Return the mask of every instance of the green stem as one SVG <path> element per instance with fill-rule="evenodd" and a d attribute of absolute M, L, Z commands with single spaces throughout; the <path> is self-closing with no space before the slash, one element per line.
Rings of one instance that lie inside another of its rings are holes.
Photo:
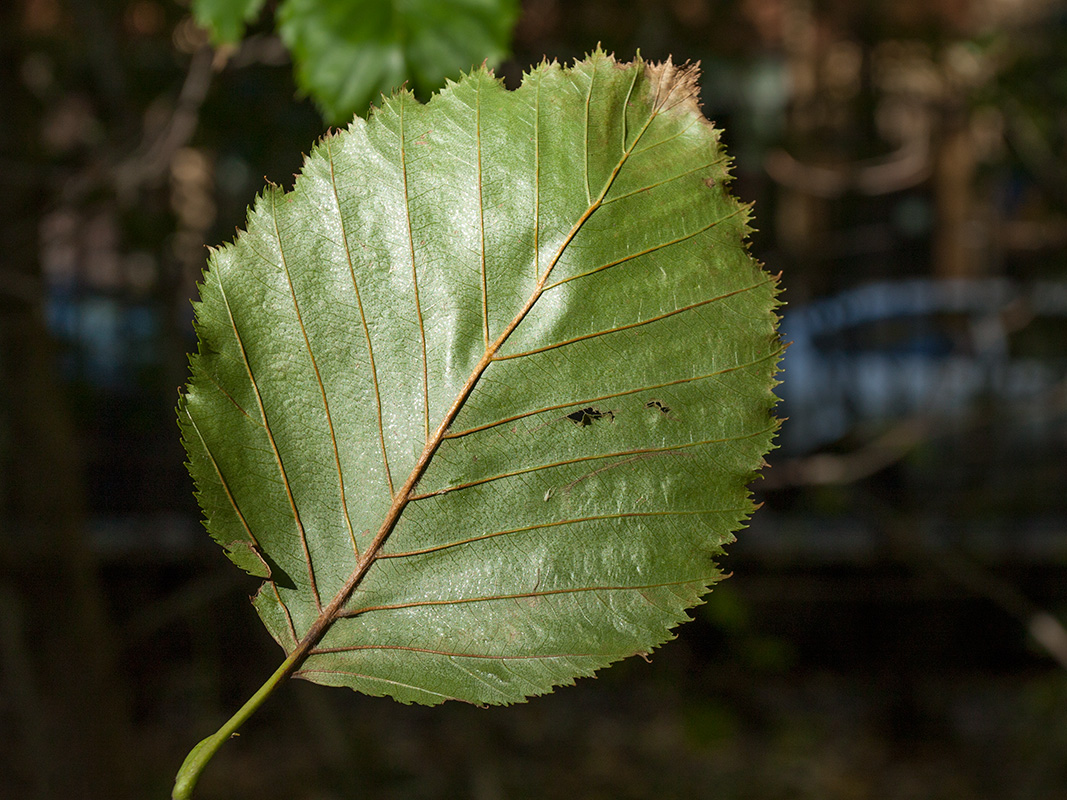
<path fill-rule="evenodd" d="M 306 654 L 302 648 L 297 648 L 238 711 L 216 732 L 199 742 L 190 752 L 177 773 L 172 794 L 172 800 L 189 800 L 200 774 L 223 743 L 235 735 L 237 730 L 265 701 L 276 688 L 289 677 Z"/>

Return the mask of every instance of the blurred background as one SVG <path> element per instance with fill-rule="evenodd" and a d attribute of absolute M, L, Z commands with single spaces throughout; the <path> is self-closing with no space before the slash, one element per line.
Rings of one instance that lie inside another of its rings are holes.
<path fill-rule="evenodd" d="M 1055 800 L 1067 797 L 1067 423 L 1067 8 L 1046 0 L 524 0 L 498 73 L 513 87 L 542 55 L 569 61 L 600 44 L 620 57 L 701 61 L 704 112 L 724 129 L 741 199 L 757 203 L 753 252 L 783 279 L 785 359 L 780 446 L 754 490 L 764 505 L 722 563 L 732 574 L 649 664 L 635 658 L 554 694 L 511 709 L 415 708 L 294 681 L 275 695 L 208 767 L 199 798 L 682 798 L 856 800 Z M 214 46 L 182 0 L 6 0 L 0 7 L 0 798 L 164 798 L 183 755 L 255 691 L 282 658 L 246 600 L 258 583 L 234 568 L 201 528 L 173 414 L 192 339 L 190 302 L 209 246 L 229 240 L 265 179 L 286 185 L 327 124 L 301 88 L 268 6 L 233 43 Z"/>

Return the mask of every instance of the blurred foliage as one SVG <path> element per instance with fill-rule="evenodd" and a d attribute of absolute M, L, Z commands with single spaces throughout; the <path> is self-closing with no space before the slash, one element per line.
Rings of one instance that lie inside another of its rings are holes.
<path fill-rule="evenodd" d="M 1067 9 L 1045 22 L 1040 29 L 1027 31 L 1027 35 L 992 35 L 976 40 L 998 67 L 994 79 L 979 87 L 975 94 L 976 107 L 1002 121 L 1005 139 L 1014 157 L 1041 189 L 1047 200 L 1060 212 L 1067 212 L 1067 55 Z"/>
<path fill-rule="evenodd" d="M 236 44 L 243 38 L 247 26 L 255 21 L 262 11 L 265 0 L 193 0 L 192 11 L 197 21 L 211 32 L 213 42 L 217 45 Z"/>
<path fill-rule="evenodd" d="M 329 123 L 344 123 L 354 114 L 364 114 L 379 95 L 387 95 L 405 83 L 422 98 L 482 62 L 495 67 L 507 53 L 511 32 L 518 15 L 518 0 L 283 0 L 276 12 L 278 33 L 292 53 L 299 87 L 313 98 Z M 263 9 L 264 0 L 192 0 L 196 20 L 209 29 L 216 45 L 235 45 L 242 39 L 247 25 L 255 21 Z"/>

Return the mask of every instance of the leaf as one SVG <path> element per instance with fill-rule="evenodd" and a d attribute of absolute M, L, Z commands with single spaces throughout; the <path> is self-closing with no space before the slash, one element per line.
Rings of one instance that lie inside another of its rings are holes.
<path fill-rule="evenodd" d="M 443 86 L 446 80 L 481 62 L 493 67 L 507 55 L 511 33 L 519 13 L 519 0 L 302 0 L 283 0 L 277 11 L 277 31 L 293 55 L 298 86 L 315 100 L 329 123 L 347 122 L 354 113 L 364 113 L 372 102 L 407 83 L 419 95 L 425 96 Z M 235 44 L 243 38 L 246 26 L 261 13 L 265 0 L 192 0 L 196 22 L 208 29 L 215 44 Z"/>
<path fill-rule="evenodd" d="M 781 348 L 776 333 L 776 283 L 746 251 L 748 209 L 726 191 L 728 158 L 697 104 L 696 69 L 665 64 L 621 64 L 599 51 L 570 68 L 542 63 L 511 93 L 483 67 L 421 105 L 407 91 L 315 146 L 290 192 L 270 186 L 257 201 L 235 243 L 212 252 L 195 312 L 200 344 L 179 409 L 180 426 L 208 529 L 236 565 L 265 580 L 253 604 L 288 657 L 279 673 L 428 705 L 452 698 L 480 704 L 513 703 L 662 644 L 720 574 L 713 561 L 754 508 L 746 490 L 776 432 L 772 390 Z"/>
<path fill-rule="evenodd" d="M 243 38 L 246 26 L 257 18 L 266 0 L 193 0 L 192 9 L 195 20 L 210 32 L 212 40 L 215 44 L 235 44 Z"/>
<path fill-rule="evenodd" d="M 278 31 L 294 55 L 298 85 L 316 100 L 328 122 L 348 121 L 354 113 L 364 112 L 373 101 L 408 82 L 416 93 L 426 95 L 442 86 L 446 80 L 483 61 L 495 66 L 507 53 L 511 31 L 518 14 L 518 0 L 366 0 L 356 3 L 349 0 L 286 0 L 278 11 Z"/>

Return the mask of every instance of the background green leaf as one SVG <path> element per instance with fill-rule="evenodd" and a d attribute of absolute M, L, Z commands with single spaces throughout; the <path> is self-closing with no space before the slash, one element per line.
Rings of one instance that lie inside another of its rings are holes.
<path fill-rule="evenodd" d="M 315 100 L 328 123 L 345 123 L 356 113 L 364 113 L 374 102 L 405 84 L 422 98 L 444 85 L 446 78 L 457 76 L 480 63 L 494 66 L 507 55 L 511 32 L 519 13 L 519 0 L 283 0 L 277 10 L 277 31 L 293 55 L 298 86 Z M 253 22 L 261 11 L 265 0 L 192 0 L 196 20 L 208 29 L 214 42 L 233 44 L 242 39 L 246 24 Z"/>
<path fill-rule="evenodd" d="M 208 30 L 214 44 L 235 44 L 243 38 L 246 26 L 254 21 L 263 8 L 265 0 L 193 0 L 192 11 L 197 22 Z"/>
<path fill-rule="evenodd" d="M 746 489 L 775 435 L 773 377 L 781 351 L 775 328 L 776 284 L 746 252 L 747 212 L 726 190 L 728 164 L 715 130 L 698 111 L 694 70 L 671 65 L 619 64 L 599 51 L 570 69 L 543 63 L 512 93 L 483 68 L 421 105 L 406 91 L 315 147 L 290 193 L 272 186 L 260 197 L 236 243 L 213 252 L 196 309 L 200 346 L 179 411 L 183 437 L 209 530 L 238 566 L 267 579 L 255 599 L 256 611 L 304 678 L 410 702 L 512 703 L 661 644 L 720 574 L 713 561 L 753 508 Z"/>
<path fill-rule="evenodd" d="M 383 94 L 389 94 L 406 82 L 418 95 L 426 96 L 443 85 L 446 78 L 457 76 L 484 61 L 493 66 L 507 55 L 510 33 L 518 14 L 518 0 L 365 0 L 355 3 L 342 0 L 287 0 L 278 11 L 278 31 L 295 58 L 298 85 L 317 101 L 328 122 L 347 122 L 353 113 L 363 112 Z"/>

